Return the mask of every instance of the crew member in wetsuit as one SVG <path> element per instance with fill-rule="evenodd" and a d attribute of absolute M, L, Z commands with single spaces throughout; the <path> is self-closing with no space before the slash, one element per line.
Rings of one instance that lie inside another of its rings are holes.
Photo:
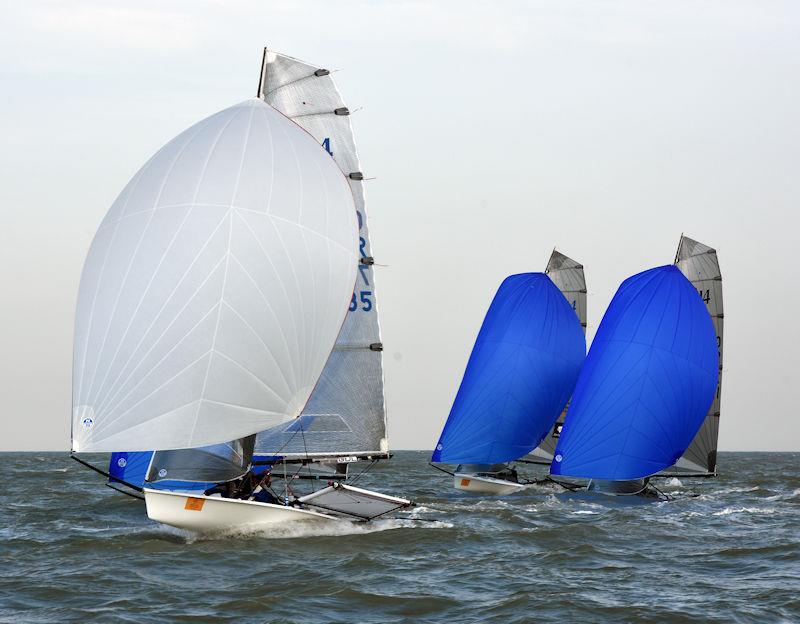
<path fill-rule="evenodd" d="M 271 477 L 269 471 L 263 475 L 263 476 L 254 490 L 250 499 L 258 502 L 275 504 L 279 504 L 278 499 L 273 495 L 269 489 L 271 482 Z"/>
<path fill-rule="evenodd" d="M 204 491 L 204 496 L 211 496 L 215 494 L 219 494 L 225 498 L 236 498 L 238 489 L 237 484 L 238 479 L 230 481 L 219 483 Z"/>

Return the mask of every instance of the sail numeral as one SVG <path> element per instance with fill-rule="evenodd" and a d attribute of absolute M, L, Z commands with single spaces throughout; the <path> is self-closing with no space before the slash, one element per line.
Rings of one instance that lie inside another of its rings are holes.
<path fill-rule="evenodd" d="M 362 264 L 358 264 L 358 268 L 365 285 L 369 286 L 370 285 L 368 277 L 367 272 L 369 269 L 369 265 Z"/>
<path fill-rule="evenodd" d="M 708 304 L 711 298 L 709 289 L 704 290 L 702 289 L 698 289 L 698 291 L 700 295 L 704 302 Z"/>
<path fill-rule="evenodd" d="M 358 300 L 355 293 L 353 293 L 348 311 L 353 312 L 359 309 L 365 312 L 370 312 L 373 308 L 372 295 L 372 291 L 361 291 L 360 290 Z M 358 306 L 360 302 L 362 306 Z"/>
<path fill-rule="evenodd" d="M 332 152 L 330 143 L 330 139 L 331 138 L 327 137 L 322 141 L 322 147 L 332 156 L 333 156 L 333 152 Z"/>
<path fill-rule="evenodd" d="M 572 304 L 573 310 L 577 311 L 577 300 L 573 300 Z"/>

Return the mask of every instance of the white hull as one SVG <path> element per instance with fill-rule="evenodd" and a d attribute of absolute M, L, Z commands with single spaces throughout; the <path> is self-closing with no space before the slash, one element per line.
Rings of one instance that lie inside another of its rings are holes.
<path fill-rule="evenodd" d="M 218 497 L 176 492 L 144 489 L 148 517 L 157 522 L 179 528 L 199 532 L 210 532 L 267 528 L 302 521 L 339 521 L 339 519 L 329 515 L 295 507 Z"/>
<path fill-rule="evenodd" d="M 505 480 L 468 473 L 454 473 L 454 488 L 474 493 L 496 495 L 500 496 L 514 493 L 525 489 L 525 485 Z"/>

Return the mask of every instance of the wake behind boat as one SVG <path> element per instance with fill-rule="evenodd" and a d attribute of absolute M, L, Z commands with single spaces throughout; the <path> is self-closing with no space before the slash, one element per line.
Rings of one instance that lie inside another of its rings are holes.
<path fill-rule="evenodd" d="M 410 501 L 335 482 L 309 492 L 295 492 L 289 482 L 299 474 L 286 465 L 332 464 L 336 471 L 349 460 L 387 458 L 381 358 L 362 186 L 349 120 L 328 71 L 265 50 L 258 97 L 202 120 L 162 148 L 135 176 L 109 211 L 93 242 L 82 275 L 76 319 L 72 452 L 112 451 L 110 481 L 143 493 L 151 519 L 183 528 L 211 530 L 311 519 L 370 519 L 410 505 Z M 140 485 L 125 478 L 129 465 L 131 476 L 144 477 Z M 246 480 L 256 487 L 231 487 Z M 282 475 L 283 488 L 272 485 Z"/>

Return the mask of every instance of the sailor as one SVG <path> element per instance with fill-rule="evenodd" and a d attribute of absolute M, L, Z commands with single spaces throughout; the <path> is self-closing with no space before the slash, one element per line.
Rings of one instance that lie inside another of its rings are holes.
<path fill-rule="evenodd" d="M 266 472 L 254 490 L 252 495 L 249 500 L 252 500 L 257 502 L 277 504 L 278 502 L 277 498 L 270 492 L 269 488 L 271 484 L 271 477 L 269 472 Z"/>
<path fill-rule="evenodd" d="M 224 498 L 236 498 L 237 488 L 235 480 L 225 482 L 219 483 L 204 491 L 204 496 L 212 496 L 217 494 Z"/>

